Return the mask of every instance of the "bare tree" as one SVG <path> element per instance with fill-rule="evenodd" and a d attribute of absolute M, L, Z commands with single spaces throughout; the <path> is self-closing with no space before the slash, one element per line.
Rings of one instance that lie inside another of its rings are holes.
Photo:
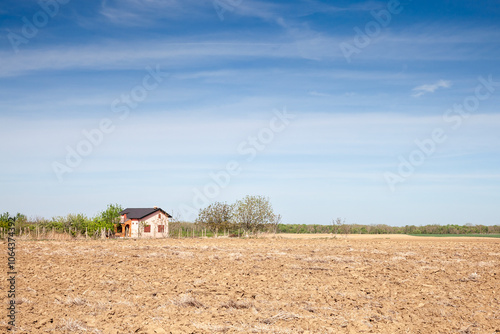
<path fill-rule="evenodd" d="M 182 222 L 180 214 L 177 212 L 176 214 L 172 209 L 172 216 L 169 220 L 168 226 L 168 230 L 167 232 L 170 237 L 177 235 L 180 233 Z"/>
<path fill-rule="evenodd" d="M 271 227 L 274 234 L 276 234 L 278 230 L 279 224 L 280 224 L 282 220 L 282 217 L 279 213 L 278 215 L 274 215 L 273 219 L 270 224 Z"/>
<path fill-rule="evenodd" d="M 351 230 L 351 225 L 345 223 L 345 219 L 342 224 L 342 230 L 345 238 L 347 238 L 348 234 L 350 234 Z"/>
<path fill-rule="evenodd" d="M 200 211 L 195 223 L 205 226 L 212 231 L 230 229 L 234 226 L 232 219 L 234 206 L 226 203 L 218 202 L 214 202 L 204 209 L 200 209 Z"/>
<path fill-rule="evenodd" d="M 235 221 L 243 230 L 247 232 L 251 231 L 252 233 L 261 229 L 273 222 L 275 216 L 269 198 L 261 196 L 247 196 L 235 204 L 235 216 L 234 214 Z"/>
<path fill-rule="evenodd" d="M 332 222 L 333 229 L 335 233 L 335 238 L 336 238 L 338 233 L 341 226 L 345 224 L 345 219 L 341 218 L 335 218 L 337 219 L 333 219 Z"/>

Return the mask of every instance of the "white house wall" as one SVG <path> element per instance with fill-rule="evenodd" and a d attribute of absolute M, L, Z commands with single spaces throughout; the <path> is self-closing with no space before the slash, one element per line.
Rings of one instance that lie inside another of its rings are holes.
<path fill-rule="evenodd" d="M 164 213 L 160 212 L 156 212 L 141 219 L 141 223 L 137 231 L 138 235 L 141 234 L 140 236 L 146 238 L 159 238 L 168 237 L 168 217 Z M 144 226 L 150 224 L 151 228 L 150 232 L 144 232 Z M 164 232 L 158 232 L 158 225 L 164 225 Z M 159 214 L 161 214 L 161 218 L 157 218 Z M 132 227 L 132 234 L 134 230 Z M 140 233 L 138 232 L 140 227 Z"/>
<path fill-rule="evenodd" d="M 139 225 L 138 221 L 132 221 L 131 226 L 131 237 L 133 238 L 137 238 L 139 234 Z"/>

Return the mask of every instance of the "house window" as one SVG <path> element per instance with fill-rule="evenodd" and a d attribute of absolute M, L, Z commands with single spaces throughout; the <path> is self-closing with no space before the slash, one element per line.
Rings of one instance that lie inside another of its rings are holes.
<path fill-rule="evenodd" d="M 163 233 L 164 231 L 164 227 L 166 226 L 162 225 L 158 225 L 158 231 L 159 233 Z"/>
<path fill-rule="evenodd" d="M 158 216 L 161 220 L 161 212 Z"/>
<path fill-rule="evenodd" d="M 149 225 L 145 225 L 144 228 L 144 232 L 146 233 L 150 233 L 151 231 L 151 226 Z"/>

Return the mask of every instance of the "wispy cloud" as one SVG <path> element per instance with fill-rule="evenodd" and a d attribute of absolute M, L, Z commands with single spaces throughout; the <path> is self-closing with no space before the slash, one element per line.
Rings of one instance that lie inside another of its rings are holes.
<path fill-rule="evenodd" d="M 412 89 L 413 93 L 412 96 L 415 97 L 419 97 L 427 93 L 434 93 L 437 89 L 442 88 L 447 88 L 451 87 L 451 81 L 445 80 L 440 80 L 432 84 L 426 84 L 418 86 Z"/>
<path fill-rule="evenodd" d="M 102 0 L 99 12 L 109 23 L 128 26 L 149 26 L 153 25 L 155 20 L 164 18 L 173 19 L 178 19 L 202 15 L 210 4 L 192 0 L 171 0 L 167 1 L 147 0 L 123 0 L 119 1 L 113 0 Z"/>
<path fill-rule="evenodd" d="M 244 1 L 239 5 L 235 7 L 234 13 L 242 16 L 255 17 L 268 21 L 278 23 L 279 25 L 283 24 L 283 17 L 294 19 L 311 15 L 318 13 L 331 13 L 354 12 L 360 12 L 374 10 L 383 7 L 380 2 L 374 2 L 370 1 L 356 4 L 350 4 L 344 7 L 327 4 L 313 0 L 307 0 L 296 3 L 292 7 L 285 3 L 281 4 L 264 1 Z"/>
<path fill-rule="evenodd" d="M 26 74 L 26 72 L 45 70 L 93 69 L 98 70 L 113 69 L 140 69 L 152 62 L 160 62 L 174 66 L 184 63 L 189 65 L 194 59 L 201 61 L 204 57 L 216 57 L 226 59 L 223 57 L 248 57 L 291 58 L 298 57 L 294 44 L 286 43 L 262 43 L 224 41 L 184 43 L 177 43 L 171 40 L 156 40 L 129 45 L 120 43 L 110 43 L 106 45 L 90 45 L 72 48 L 56 48 L 32 50 L 25 52 L 21 55 L 17 56 L 7 52 L 0 52 L 0 58 L 2 62 L 0 66 L 0 77 Z"/>
<path fill-rule="evenodd" d="M 9 77 L 42 70 L 65 70 L 76 69 L 101 70 L 142 69 L 145 65 L 154 62 L 177 67 L 182 64 L 191 65 L 195 60 L 199 66 L 208 63 L 213 65 L 214 61 L 226 64 L 228 59 L 245 58 L 249 57 L 260 60 L 289 59 L 302 59 L 326 62 L 345 61 L 338 45 L 345 37 L 328 32 L 318 32 L 307 24 L 297 24 L 294 20 L 276 19 L 282 30 L 270 33 L 250 32 L 244 37 L 235 38 L 224 32 L 215 32 L 209 35 L 199 34 L 192 34 L 188 36 L 168 35 L 157 38 L 132 35 L 128 41 L 96 39 L 93 43 L 70 45 L 55 45 L 34 47 L 26 50 L 19 54 L 14 54 L 10 48 L 2 50 L 0 46 L 0 77 Z M 408 29 L 404 32 L 396 34 L 390 33 L 370 48 L 370 52 L 360 53 L 360 60 L 381 62 L 389 60 L 414 61 L 444 60 L 485 59 L 493 59 L 496 55 L 490 49 L 494 47 L 490 41 L 498 40 L 500 33 L 483 29 L 453 35 L 449 33 L 436 34 L 431 37 L 427 34 L 414 32 L 415 29 Z M 106 7 L 107 15 L 106 22 L 127 21 L 129 25 L 135 24 L 140 25 L 143 18 L 133 18 L 135 12 L 128 7 L 119 9 Z M 433 85 L 423 85 L 415 88 L 414 95 L 420 96 L 429 91 Z M 463 46 L 473 43 L 474 47 L 464 49 Z M 452 49 L 461 52 L 448 52 Z"/>

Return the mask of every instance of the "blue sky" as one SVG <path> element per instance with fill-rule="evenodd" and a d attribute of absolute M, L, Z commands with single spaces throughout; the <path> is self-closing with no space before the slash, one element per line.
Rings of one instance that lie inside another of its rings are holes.
<path fill-rule="evenodd" d="M 411 224 L 500 224 L 498 205 L 500 198 L 500 8 L 497 1 L 359 1 L 141 0 L 103 1 L 47 0 L 38 1 L 4 1 L 0 13 L 0 126 L 0 211 L 48 217 L 80 212 L 92 216 L 113 202 L 128 207 L 159 206 L 183 219 L 193 220 L 199 208 L 213 201 L 233 202 L 249 194 L 268 196 L 285 223 L 329 224 L 333 218 L 342 217 L 349 223 L 402 225 Z"/>

